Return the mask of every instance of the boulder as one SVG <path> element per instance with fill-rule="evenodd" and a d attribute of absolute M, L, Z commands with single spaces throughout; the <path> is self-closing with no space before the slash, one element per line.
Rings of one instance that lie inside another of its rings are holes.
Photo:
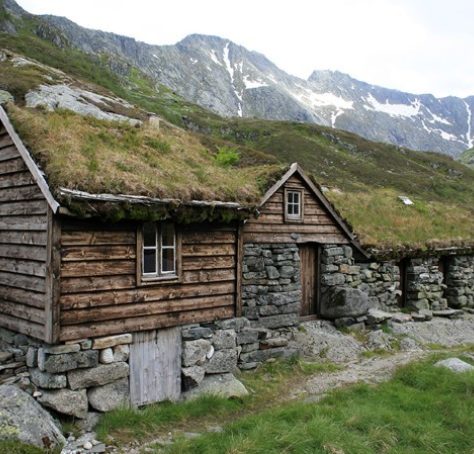
<path fill-rule="evenodd" d="M 31 381 L 37 386 L 41 388 L 52 389 L 58 389 L 66 387 L 67 383 L 66 375 L 62 374 L 51 374 L 47 372 L 44 372 L 38 369 L 31 369 L 30 372 Z"/>
<path fill-rule="evenodd" d="M 185 341 L 184 343 L 182 356 L 183 364 L 186 367 L 196 365 L 196 364 L 201 365 L 206 361 L 206 357 L 211 350 L 212 349 L 212 345 L 210 341 L 203 339 L 199 339 L 191 341 Z"/>
<path fill-rule="evenodd" d="M 65 415 L 73 416 L 81 419 L 87 417 L 88 405 L 87 394 L 85 389 L 78 391 L 74 391 L 64 388 L 64 389 L 49 391 L 44 390 L 37 400 L 43 405 Z"/>
<path fill-rule="evenodd" d="M 225 330 L 219 330 L 215 332 L 212 338 L 212 342 L 214 346 L 215 350 L 219 350 L 232 348 L 236 347 L 236 334 L 235 330 L 231 329 L 227 329 Z"/>
<path fill-rule="evenodd" d="M 215 353 L 205 365 L 205 369 L 207 373 L 213 374 L 218 373 L 225 373 L 233 371 L 237 366 L 237 359 L 238 355 L 236 349 L 225 349 L 214 352 Z"/>
<path fill-rule="evenodd" d="M 88 390 L 87 394 L 90 405 L 96 410 L 103 412 L 107 412 L 124 405 L 128 405 L 130 401 L 129 382 L 128 378 L 123 378 L 103 386 L 95 387 Z"/>
<path fill-rule="evenodd" d="M 449 359 L 442 360 L 435 363 L 435 367 L 443 367 L 448 369 L 456 373 L 468 372 L 469 371 L 474 371 L 474 366 L 458 358 L 447 358 Z"/>
<path fill-rule="evenodd" d="M 49 449 L 59 447 L 65 444 L 65 439 L 52 417 L 48 412 L 37 403 L 33 397 L 15 386 L 9 385 L 0 385 L 0 400 L 1 404 L 0 413 L 0 440 L 17 439 L 24 443 L 37 446 L 41 448 Z"/>
<path fill-rule="evenodd" d="M 225 374 L 206 376 L 199 386 L 185 393 L 183 397 L 187 400 L 194 399 L 204 395 L 212 395 L 229 398 L 243 397 L 249 394 L 244 385 L 230 373 Z"/>
<path fill-rule="evenodd" d="M 324 292 L 321 299 L 321 317 L 329 319 L 334 319 L 344 317 L 357 317 L 365 314 L 368 310 L 370 305 L 368 295 L 360 290 L 355 288 L 335 287 L 331 287 Z"/>
<path fill-rule="evenodd" d="M 190 367 L 182 368 L 182 383 L 184 389 L 189 389 L 193 388 L 197 386 L 201 383 L 204 378 L 205 374 L 205 369 L 200 366 L 192 366 Z"/>
<path fill-rule="evenodd" d="M 105 385 L 121 378 L 128 377 L 129 373 L 129 365 L 124 362 L 115 362 L 115 363 L 99 365 L 98 367 L 87 369 L 70 371 L 68 374 L 68 379 L 70 387 L 73 390 L 84 388 Z"/>
<path fill-rule="evenodd" d="M 367 323 L 371 325 L 379 324 L 382 323 L 387 320 L 391 319 L 393 314 L 388 312 L 383 311 L 378 309 L 370 308 L 367 314 Z"/>

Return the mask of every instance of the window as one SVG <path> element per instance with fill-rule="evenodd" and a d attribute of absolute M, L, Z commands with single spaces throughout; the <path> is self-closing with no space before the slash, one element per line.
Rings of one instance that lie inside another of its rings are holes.
<path fill-rule="evenodd" d="M 285 190 L 285 216 L 286 220 L 295 221 L 301 221 L 303 212 L 303 196 L 302 191 L 296 190 Z"/>
<path fill-rule="evenodd" d="M 145 278 L 156 278 L 177 277 L 176 252 L 177 248 L 176 235 L 174 225 L 170 223 L 158 223 L 148 222 L 143 224 L 142 237 L 142 259 L 141 263 L 142 275 Z"/>

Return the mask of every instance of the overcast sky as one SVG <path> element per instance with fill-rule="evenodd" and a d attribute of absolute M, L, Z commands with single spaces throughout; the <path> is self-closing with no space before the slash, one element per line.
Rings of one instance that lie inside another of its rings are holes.
<path fill-rule="evenodd" d="M 474 95 L 474 0 L 240 0 L 236 1 L 214 0 L 170 0 L 166 1 L 134 0 L 16 0 L 27 11 L 38 14 L 46 13 L 65 16 L 83 26 L 122 34 L 153 44 L 172 44 L 192 33 L 212 34 L 227 38 L 248 48 L 262 53 L 287 72 L 305 78 L 315 69 L 339 70 L 366 82 L 416 93 L 430 92 L 440 96 L 454 95 L 463 96 Z"/>

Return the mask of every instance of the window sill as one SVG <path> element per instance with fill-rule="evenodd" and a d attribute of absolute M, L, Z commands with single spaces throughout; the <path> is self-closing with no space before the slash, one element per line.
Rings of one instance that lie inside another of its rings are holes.
<path fill-rule="evenodd" d="M 164 276 L 152 277 L 142 276 L 139 280 L 139 285 L 143 286 L 161 284 L 171 283 L 175 283 L 180 281 L 180 277 L 179 276 L 174 274 L 175 275 Z"/>
<path fill-rule="evenodd" d="M 304 221 L 304 219 L 302 217 L 298 218 L 285 217 L 285 222 L 288 223 L 303 223 Z"/>

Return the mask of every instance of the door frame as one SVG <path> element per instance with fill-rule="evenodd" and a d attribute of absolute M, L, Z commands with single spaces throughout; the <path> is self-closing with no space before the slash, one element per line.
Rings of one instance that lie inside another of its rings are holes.
<path fill-rule="evenodd" d="M 311 242 L 303 242 L 298 244 L 299 248 L 301 246 L 312 247 L 315 251 L 315 263 L 314 268 L 316 276 L 314 282 L 315 287 L 314 290 L 314 299 L 315 297 L 314 311 L 312 314 L 304 315 L 300 315 L 300 320 L 303 321 L 312 320 L 320 318 L 321 294 L 321 243 Z M 303 288 L 303 271 L 304 270 L 300 269 L 301 277 L 301 281 L 300 279 L 302 290 Z M 303 291 L 301 297 L 303 300 Z"/>

